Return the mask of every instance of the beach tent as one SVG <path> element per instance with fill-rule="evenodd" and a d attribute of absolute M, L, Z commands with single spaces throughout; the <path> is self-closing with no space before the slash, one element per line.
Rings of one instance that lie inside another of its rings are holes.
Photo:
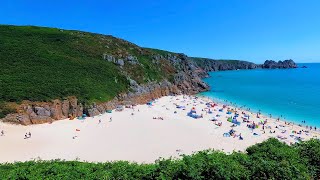
<path fill-rule="evenodd" d="M 232 118 L 230 116 L 227 120 L 227 121 L 232 122 Z"/>
<path fill-rule="evenodd" d="M 112 110 L 106 110 L 107 113 L 112 113 Z"/>
<path fill-rule="evenodd" d="M 147 101 L 147 105 L 152 105 L 152 101 L 148 102 Z"/>
<path fill-rule="evenodd" d="M 84 118 L 88 116 L 85 114 L 82 115 L 83 119 Z"/>

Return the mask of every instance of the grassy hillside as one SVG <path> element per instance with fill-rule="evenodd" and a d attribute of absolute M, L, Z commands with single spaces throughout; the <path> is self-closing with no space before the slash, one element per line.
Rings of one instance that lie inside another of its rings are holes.
<path fill-rule="evenodd" d="M 76 31 L 70 31 L 51 28 L 24 26 L 10 26 L 2 25 L 0 28 L 0 62 L 1 66 L 0 77 L 0 101 L 9 102 L 18 102 L 23 100 L 40 101 L 47 101 L 56 98 L 61 98 L 69 96 L 76 96 L 80 99 L 85 101 L 96 102 L 111 100 L 115 95 L 128 90 L 128 81 L 126 75 L 140 83 L 160 80 L 169 76 L 162 66 L 153 66 L 149 57 L 157 51 L 146 50 L 126 41 L 109 36 Z M 116 57 L 120 57 L 131 54 L 137 57 L 140 65 L 126 65 L 121 69 L 116 65 L 103 59 L 103 54 L 109 54 Z"/>
<path fill-rule="evenodd" d="M 182 159 L 176 160 L 169 159 L 156 161 L 154 164 L 138 164 L 121 161 L 117 162 L 97 163 L 92 163 L 72 161 L 68 162 L 59 160 L 53 161 L 28 162 L 0 165 L 0 179 L 42 179 L 45 177 L 47 179 L 193 179 L 197 180 L 204 179 L 320 179 L 320 170 L 319 166 L 320 162 L 320 140 L 312 140 L 293 146 L 289 146 L 282 143 L 275 139 L 269 139 L 268 141 L 249 147 L 246 154 L 242 153 L 233 153 L 227 156 L 225 153 L 216 151 L 204 151 L 188 156 L 184 156 Z"/>

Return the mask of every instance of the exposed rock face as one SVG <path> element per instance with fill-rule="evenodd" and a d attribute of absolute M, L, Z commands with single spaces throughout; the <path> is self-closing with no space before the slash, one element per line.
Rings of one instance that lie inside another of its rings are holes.
<path fill-rule="evenodd" d="M 81 103 L 78 103 L 77 98 L 73 97 L 69 97 L 67 100 L 63 100 L 63 102 L 57 99 L 50 102 L 32 102 L 26 101 L 21 104 L 17 114 L 10 114 L 6 116 L 3 120 L 5 122 L 9 122 L 23 124 L 23 125 L 38 124 L 51 122 L 57 120 L 64 119 L 69 117 L 73 117 L 82 116 L 83 112 L 83 108 Z"/>
<path fill-rule="evenodd" d="M 114 56 L 106 54 L 103 54 L 103 59 L 107 60 L 109 62 L 115 62 L 115 60 L 116 60 Z"/>
<path fill-rule="evenodd" d="M 292 60 L 291 59 L 289 60 L 280 61 L 276 62 L 272 60 L 266 60 L 262 66 L 262 68 L 271 69 L 284 69 L 293 68 L 297 68 L 297 67 L 296 63 Z"/>
<path fill-rule="evenodd" d="M 136 56 L 130 55 L 130 54 L 126 56 L 116 57 L 112 55 L 107 54 L 103 54 L 103 59 L 108 61 L 109 62 L 113 62 L 115 64 L 120 66 L 121 67 L 125 65 L 125 61 L 126 62 L 132 65 L 139 64 L 139 62 Z"/>
<path fill-rule="evenodd" d="M 126 58 L 126 61 L 131 64 L 134 65 L 139 64 L 137 57 L 136 57 L 132 55 L 128 55 Z"/>

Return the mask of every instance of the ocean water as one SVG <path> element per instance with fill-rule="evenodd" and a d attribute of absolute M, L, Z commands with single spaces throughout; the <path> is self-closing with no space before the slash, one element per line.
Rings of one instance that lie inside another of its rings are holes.
<path fill-rule="evenodd" d="M 251 70 L 241 70 L 214 72 L 210 72 L 210 77 L 203 80 L 211 86 L 211 90 L 200 94 L 225 103 L 225 101 L 234 103 L 239 107 L 244 106 L 254 112 L 261 110 L 261 113 L 267 115 L 272 114 L 273 117 L 282 117 L 283 120 L 294 122 L 300 124 L 304 119 L 307 125 L 310 125 L 320 127 L 320 63 L 312 63 L 308 64 L 297 64 L 301 67 L 305 65 L 309 68 L 285 69 L 265 70 L 261 69 Z"/>

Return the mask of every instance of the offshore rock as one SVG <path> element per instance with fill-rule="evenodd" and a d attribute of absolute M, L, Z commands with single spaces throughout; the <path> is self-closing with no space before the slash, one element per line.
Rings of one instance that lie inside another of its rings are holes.
<path fill-rule="evenodd" d="M 289 60 L 280 61 L 276 62 L 272 60 L 266 60 L 262 66 L 262 68 L 271 69 L 284 69 L 293 68 L 297 68 L 297 67 L 296 63 L 292 60 L 291 59 Z"/>

